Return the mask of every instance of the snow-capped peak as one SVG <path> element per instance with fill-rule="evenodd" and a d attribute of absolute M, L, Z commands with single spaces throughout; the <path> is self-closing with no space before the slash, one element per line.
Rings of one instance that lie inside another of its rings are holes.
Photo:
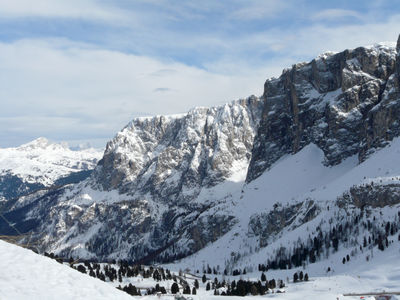
<path fill-rule="evenodd" d="M 60 143 L 53 143 L 46 138 L 44 137 L 40 137 L 32 141 L 17 147 L 18 150 L 22 151 L 26 150 L 41 149 L 45 149 L 50 147 L 54 149 L 55 148 L 69 149 L 68 148 L 68 144 L 64 142 Z"/>

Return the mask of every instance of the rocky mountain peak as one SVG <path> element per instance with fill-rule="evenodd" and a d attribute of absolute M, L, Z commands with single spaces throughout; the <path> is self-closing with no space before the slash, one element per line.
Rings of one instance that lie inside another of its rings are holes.
<path fill-rule="evenodd" d="M 131 191 L 138 195 L 149 193 L 160 199 L 190 199 L 199 193 L 202 187 L 213 186 L 225 180 L 238 171 L 246 172 L 252 149 L 255 132 L 260 118 L 263 105 L 263 100 L 254 96 L 217 107 L 207 108 L 195 108 L 186 114 L 170 116 L 159 116 L 148 118 L 138 118 L 134 120 L 120 132 L 116 136 L 107 146 L 104 156 L 95 172 L 96 178 L 96 183 L 106 190 L 117 189 L 123 193 Z"/>
<path fill-rule="evenodd" d="M 267 80 L 264 86 L 265 105 L 255 141 L 247 181 L 251 181 L 261 174 L 283 155 L 297 152 L 310 143 L 314 143 L 324 151 L 326 165 L 336 165 L 346 158 L 357 154 L 361 162 L 373 148 L 384 146 L 386 141 L 400 134 L 400 129 L 396 120 L 397 111 L 392 104 L 398 100 L 395 77 L 398 61 L 396 48 L 382 44 L 369 47 L 361 47 L 334 54 L 322 55 L 308 63 L 297 64 L 283 72 L 281 77 Z"/>

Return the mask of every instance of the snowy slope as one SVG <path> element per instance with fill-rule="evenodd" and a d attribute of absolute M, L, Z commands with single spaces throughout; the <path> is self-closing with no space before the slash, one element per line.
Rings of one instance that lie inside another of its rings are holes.
<path fill-rule="evenodd" d="M 40 300 L 71 299 L 69 300 L 83 299 L 87 300 L 92 299 L 98 300 L 102 299 L 106 300 L 115 299 L 133 299 L 129 295 L 97 279 L 92 278 L 57 262 L 49 258 L 38 255 L 29 250 L 24 249 L 8 243 L 0 241 L 0 299 L 11 300 Z"/>
<path fill-rule="evenodd" d="M 326 221 L 333 217 L 334 223 L 339 221 L 339 216 L 357 209 L 351 206 L 347 211 L 337 207 L 337 199 L 345 192 L 354 186 L 362 186 L 374 182 L 375 186 L 397 185 L 400 180 L 400 138 L 396 138 L 389 146 L 376 152 L 367 160 L 358 165 L 356 158 L 352 157 L 338 165 L 329 167 L 323 165 L 323 152 L 314 145 L 310 145 L 294 155 L 287 155 L 273 165 L 271 169 L 252 182 L 246 185 L 241 193 L 234 195 L 234 212 L 240 220 L 231 231 L 215 242 L 193 255 L 176 264 L 181 268 L 202 269 L 205 261 L 212 266 L 220 265 L 223 269 L 232 260 L 232 252 L 240 254 L 241 258 L 235 262 L 235 266 L 257 268 L 258 263 L 265 263 L 267 258 L 271 257 L 282 245 L 289 248 L 300 239 L 304 241 L 313 234 L 314 229 L 318 226 L 329 232 L 331 224 Z M 271 234 L 267 247 L 259 247 L 259 237 L 252 233 L 249 225 L 251 218 L 258 214 L 268 213 L 274 210 L 274 203 L 284 208 L 297 203 L 301 203 L 306 200 L 315 202 L 320 211 L 315 218 L 297 227 L 286 226 L 278 235 Z M 372 208 L 370 214 L 376 217 L 375 223 L 398 220 L 396 216 L 400 209 L 400 198 L 398 204 L 390 205 L 382 204 L 382 208 Z M 361 229 L 359 236 L 355 236 L 361 245 L 363 234 Z M 392 254 L 400 258 L 400 253 L 395 251 Z M 344 247 L 346 252 L 350 252 L 351 247 Z M 339 253 L 338 262 L 344 256 Z M 319 269 L 318 275 L 325 274 Z"/>
<path fill-rule="evenodd" d="M 144 291 L 158 284 L 165 287 L 169 290 L 173 282 L 172 280 L 158 282 L 151 278 L 144 278 L 140 276 L 132 278 L 125 278 L 121 283 L 117 281 L 111 282 L 104 282 L 72 269 L 66 265 L 60 264 L 49 258 L 38 255 L 29 250 L 4 242 L 0 240 L 0 267 L 2 271 L 0 275 L 0 299 L 15 300 L 21 300 L 30 299 L 34 300 L 73 299 L 97 300 L 106 299 L 132 299 L 155 300 L 160 298 L 156 296 L 133 297 L 115 288 L 118 284 L 124 286 L 130 283 Z M 398 260 L 400 243 L 396 241 L 384 252 L 379 252 L 376 248 L 374 258 L 367 264 L 363 263 L 363 258 L 349 262 L 349 265 L 340 269 L 335 267 L 335 273 L 322 276 L 311 276 L 309 282 L 293 283 L 291 278 L 286 284 L 285 294 L 270 294 L 265 296 L 229 297 L 229 299 L 259 299 L 272 298 L 285 300 L 300 299 L 318 300 L 323 299 L 360 299 L 360 297 L 342 297 L 346 293 L 387 292 L 396 291 L 400 280 L 399 265 L 393 262 Z M 199 279 L 200 287 L 197 291 L 197 295 L 190 295 L 195 300 L 210 300 L 221 299 L 221 296 L 213 296 L 213 290 L 205 291 L 205 285 Z M 281 271 L 267 273 L 268 278 L 286 278 L 286 274 Z M 259 280 L 261 273 L 254 272 L 246 275 L 243 279 Z M 190 275 L 184 275 L 190 286 L 194 285 L 194 277 Z M 173 295 L 162 295 L 160 299 L 169 300 L 174 299 Z M 239 278 L 227 276 L 225 280 L 236 280 Z M 220 281 L 223 278 L 217 275 Z M 322 266 L 315 264 L 318 268 Z"/>
<path fill-rule="evenodd" d="M 71 173 L 94 168 L 97 162 L 102 156 L 102 152 L 92 148 L 78 151 L 73 151 L 69 149 L 67 145 L 63 144 L 52 143 L 44 138 L 39 138 L 31 142 L 15 148 L 0 148 L 0 175 L 10 174 L 17 176 L 27 183 L 38 183 L 48 187 L 55 182 L 58 178 L 65 176 Z"/>

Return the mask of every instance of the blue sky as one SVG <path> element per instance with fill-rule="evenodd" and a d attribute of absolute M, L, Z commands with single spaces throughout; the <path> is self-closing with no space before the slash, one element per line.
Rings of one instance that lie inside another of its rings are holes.
<path fill-rule="evenodd" d="M 300 61 L 307 61 L 324 51 L 336 51 L 383 41 L 395 41 L 400 31 L 400 4 L 396 1 L 351 1 L 207 0 L 200 1 L 154 0 L 0 0 L 0 99 L 2 106 L 0 113 L 0 147 L 15 146 L 41 136 L 57 141 L 68 141 L 72 146 L 89 141 L 95 146 L 101 146 L 134 117 L 146 115 L 180 113 L 196 106 L 217 105 L 253 94 L 261 96 L 264 79 L 281 74 L 282 69 Z"/>

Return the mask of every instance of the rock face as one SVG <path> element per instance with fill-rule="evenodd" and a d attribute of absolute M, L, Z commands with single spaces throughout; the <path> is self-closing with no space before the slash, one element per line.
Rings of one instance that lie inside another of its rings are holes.
<path fill-rule="evenodd" d="M 105 190 L 117 189 L 122 193 L 127 193 L 133 196 L 139 196 L 149 194 L 158 201 L 183 203 L 197 197 L 202 187 L 212 187 L 228 179 L 239 172 L 246 171 L 251 154 L 255 132 L 259 122 L 264 101 L 253 96 L 245 100 L 240 100 L 217 108 L 196 108 L 185 115 L 165 117 L 143 118 L 135 119 L 111 141 L 107 145 L 104 156 L 95 172 L 95 183 Z"/>
<path fill-rule="evenodd" d="M 248 182 L 258 177 L 284 154 L 295 153 L 310 143 L 314 143 L 324 151 L 327 165 L 336 165 L 348 157 L 357 154 L 360 161 L 364 160 L 373 149 L 384 146 L 387 142 L 400 134 L 399 80 L 400 76 L 399 60 L 396 48 L 383 45 L 377 45 L 366 48 L 362 47 L 335 54 L 324 54 L 308 63 L 295 64 L 291 69 L 284 70 L 280 78 L 267 80 L 264 87 L 265 104 L 260 124 L 254 144 L 253 154 L 247 177 Z"/>
<path fill-rule="evenodd" d="M 262 247 L 269 243 L 269 238 L 287 229 L 291 230 L 315 218 L 320 210 L 316 202 L 305 197 L 304 201 L 254 215 L 246 215 L 246 203 L 242 203 L 253 194 L 244 185 L 254 180 L 269 169 L 276 161 L 288 154 L 296 153 L 312 142 L 324 152 L 324 164 L 329 166 L 338 164 L 348 157 L 357 155 L 360 162 L 367 159 L 371 152 L 385 145 L 395 137 L 400 136 L 400 60 L 398 46 L 378 45 L 322 55 L 310 62 L 298 64 L 284 71 L 280 77 L 267 80 L 262 98 L 252 97 L 214 108 L 197 108 L 186 114 L 135 119 L 108 143 L 104 154 L 90 178 L 74 186 L 19 199 L 5 215 L 24 231 L 33 231 L 32 240 L 37 243 L 42 251 L 55 252 L 65 256 L 71 255 L 99 259 L 120 258 L 139 261 L 168 261 L 191 254 L 219 239 L 237 224 L 239 232 L 257 237 Z M 366 203 L 365 193 L 358 192 L 350 196 Z M 0 221 L 0 230 L 5 233 L 7 226 Z"/>
<path fill-rule="evenodd" d="M 249 223 L 249 228 L 250 234 L 258 237 L 260 247 L 264 247 L 267 246 L 269 241 L 283 230 L 283 229 L 292 230 L 312 220 L 319 213 L 319 208 L 313 200 L 308 199 L 301 203 L 294 204 L 287 207 L 276 206 L 274 209 L 267 213 L 261 213 L 252 216 Z"/>
<path fill-rule="evenodd" d="M 381 185 L 383 184 L 369 184 L 361 186 L 355 186 L 351 188 L 340 197 L 336 200 L 339 207 L 345 207 L 349 205 L 353 205 L 358 208 L 363 208 L 366 206 L 373 208 L 381 208 L 387 206 L 392 206 L 400 203 L 400 185 L 396 182 L 397 183 Z"/>

